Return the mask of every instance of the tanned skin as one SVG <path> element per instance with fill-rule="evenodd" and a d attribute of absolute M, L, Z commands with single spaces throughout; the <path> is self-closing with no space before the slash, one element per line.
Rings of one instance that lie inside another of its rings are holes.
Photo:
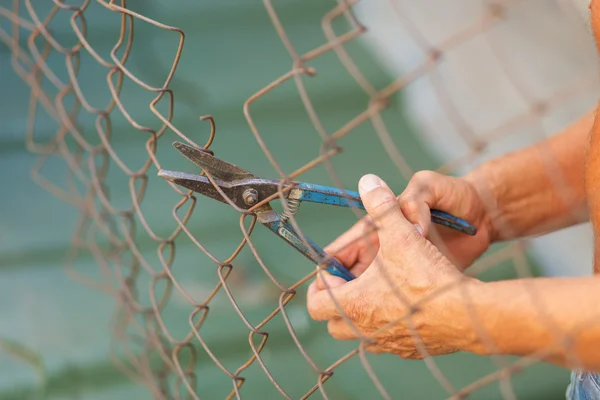
<path fill-rule="evenodd" d="M 591 272 L 600 272 L 600 125 L 594 109 L 559 134 L 535 145 L 490 161 L 463 177 L 457 178 L 426 171 L 416 173 L 403 192 L 397 197 L 380 178 L 369 174 L 360 179 L 359 188 L 368 216 L 338 238 L 326 248 L 356 275 L 357 279 L 350 282 L 323 273 L 308 289 L 307 307 L 310 314 L 316 320 L 328 321 L 328 332 L 338 340 L 354 340 L 370 336 L 376 338 L 366 349 L 375 353 L 386 352 L 413 359 L 462 351 L 485 355 L 498 354 L 536 357 L 567 367 L 600 372 L 600 276 Z M 589 220 L 593 225 L 595 241 L 595 266 L 589 265 L 590 276 L 574 278 L 529 278 L 487 283 L 462 273 L 480 257 L 492 243 L 547 233 Z M 430 224 L 430 210 L 435 208 L 463 217 L 478 226 L 478 234 L 472 237 Z M 590 17 L 596 42 L 600 44 L 600 0 L 591 0 Z"/>

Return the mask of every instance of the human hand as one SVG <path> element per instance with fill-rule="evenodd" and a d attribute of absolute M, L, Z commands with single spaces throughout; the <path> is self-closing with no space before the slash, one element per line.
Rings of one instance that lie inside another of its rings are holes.
<path fill-rule="evenodd" d="M 420 226 L 425 236 L 456 266 L 463 271 L 468 267 L 488 249 L 494 236 L 492 218 L 478 192 L 471 175 L 464 178 L 458 178 L 444 175 L 431 171 L 420 171 L 415 174 L 399 197 L 400 206 L 406 218 L 412 223 Z M 436 209 L 459 217 L 469 222 L 477 228 L 477 235 L 471 236 L 460 232 L 431 222 L 431 209 Z"/>
<path fill-rule="evenodd" d="M 443 175 L 430 171 L 420 171 L 415 174 L 403 192 L 398 197 L 400 207 L 406 219 L 419 227 L 425 237 L 429 240 L 460 270 L 466 269 L 488 249 L 493 237 L 492 220 L 470 177 L 458 178 Z M 379 236 L 375 231 L 368 232 L 371 217 L 367 215 L 324 249 L 328 254 L 332 254 L 356 276 L 361 275 L 371 263 L 379 246 Z M 431 223 L 431 209 L 437 209 L 459 217 L 469 222 L 477 228 L 477 235 L 471 236 L 447 227 Z"/>
<path fill-rule="evenodd" d="M 362 271 L 356 279 L 349 282 L 323 273 L 323 278 L 312 283 L 308 290 L 307 309 L 314 320 L 327 320 L 329 333 L 335 338 L 341 340 L 351 340 L 368 337 L 374 341 L 365 348 L 371 352 L 389 352 L 405 358 L 421 358 L 427 355 L 449 354 L 465 348 L 474 340 L 468 329 L 467 309 L 463 305 L 461 289 L 469 290 L 480 283 L 476 279 L 464 276 L 431 242 L 424 238 L 410 221 L 404 216 L 396 197 L 386 184 L 375 175 L 367 175 L 359 181 L 359 191 L 371 222 L 377 226 L 377 246 L 372 246 L 372 237 L 345 253 L 344 264 Z M 360 238 L 359 231 L 345 233 L 345 240 Z M 364 221 L 361 230 L 369 225 Z"/>

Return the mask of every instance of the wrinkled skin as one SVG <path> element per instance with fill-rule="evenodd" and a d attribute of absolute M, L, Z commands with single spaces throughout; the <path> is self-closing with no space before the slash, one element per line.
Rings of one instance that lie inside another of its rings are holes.
<path fill-rule="evenodd" d="M 323 278 L 312 283 L 308 292 L 308 309 L 312 319 L 327 320 L 329 333 L 336 339 L 347 340 L 370 337 L 381 330 L 366 347 L 368 351 L 376 353 L 386 352 L 396 354 L 404 358 L 418 359 L 428 355 L 449 354 L 465 347 L 472 338 L 465 331 L 466 322 L 457 317 L 452 325 L 447 323 L 451 314 L 465 315 L 456 309 L 460 295 L 459 284 L 464 290 L 479 282 L 464 276 L 405 216 L 398 200 L 388 186 L 376 176 L 367 175 L 359 182 L 359 190 L 370 218 L 358 224 L 330 246 L 329 250 L 356 274 L 361 277 L 348 283 L 339 278 L 323 274 Z M 406 205 L 428 196 L 426 192 L 415 190 L 408 194 Z M 457 255 L 466 260 L 476 256 L 487 247 L 482 244 L 476 250 L 465 251 Z M 458 196 L 476 201 L 470 188 L 465 185 L 458 185 L 459 190 L 465 191 Z M 373 220 L 377 230 L 363 238 L 363 233 L 372 229 Z M 416 213 L 423 212 L 423 207 L 414 207 Z M 483 215 L 472 214 L 472 218 L 484 218 Z M 426 218 L 426 212 L 414 218 Z M 333 249 L 345 247 L 339 254 Z M 341 308 L 347 319 L 342 318 Z M 426 223 L 424 231 L 430 228 Z M 408 186 L 415 189 L 419 185 Z"/>
<path fill-rule="evenodd" d="M 554 349 L 544 360 L 563 366 L 600 372 L 600 322 L 597 317 L 600 287 L 600 120 L 596 111 L 588 115 L 559 134 L 540 143 L 496 160 L 491 171 L 478 176 L 476 172 L 461 178 L 446 177 L 427 171 L 417 173 L 398 199 L 379 178 L 367 175 L 359 183 L 359 190 L 369 216 L 341 236 L 325 249 L 357 275 L 357 279 L 347 282 L 322 272 L 308 288 L 307 305 L 310 314 L 315 320 L 327 321 L 329 333 L 339 340 L 362 340 L 368 351 L 393 353 L 407 359 L 465 351 L 484 355 L 497 354 L 524 356 Z M 481 255 L 492 242 L 545 233 L 583 222 L 590 218 L 595 238 L 595 276 L 572 278 L 529 278 L 485 283 L 463 275 L 462 271 Z M 477 236 L 470 237 L 430 223 L 429 208 L 436 208 L 464 218 L 479 228 Z M 542 154 L 553 158 L 575 197 L 573 204 L 565 204 L 560 188 L 549 176 Z M 592 30 L 600 51 L 600 0 L 592 0 L 590 4 Z M 556 331 L 572 333 L 572 346 L 556 346 Z M 589 210 L 589 216 L 572 216 L 572 208 L 581 206 Z M 483 204 L 495 204 L 497 210 L 486 210 Z M 490 194 L 480 193 L 486 185 L 493 188 Z M 553 324 L 549 325 L 541 315 L 551 316 Z M 532 303 L 531 292 L 534 287 L 537 301 Z M 372 224 L 379 229 L 369 233 Z M 505 226 L 511 227 L 512 232 L 506 233 Z M 480 336 L 483 330 L 487 339 Z M 543 303 L 544 314 L 539 308 Z"/>
<path fill-rule="evenodd" d="M 400 207 L 405 217 L 412 223 L 419 226 L 424 235 L 456 266 L 462 270 L 468 267 L 487 250 L 494 235 L 491 218 L 470 176 L 459 178 L 447 176 L 431 171 L 418 171 L 412 178 L 403 192 L 398 198 Z M 369 215 L 364 220 L 359 222 L 324 249 L 329 253 L 335 253 L 335 257 L 352 270 L 355 275 L 360 275 L 371 263 L 379 246 L 379 234 L 372 229 L 368 230 L 368 224 L 371 220 Z M 431 223 L 430 208 L 437 208 L 466 220 L 478 228 L 476 236 L 470 236 L 452 229 Z"/>

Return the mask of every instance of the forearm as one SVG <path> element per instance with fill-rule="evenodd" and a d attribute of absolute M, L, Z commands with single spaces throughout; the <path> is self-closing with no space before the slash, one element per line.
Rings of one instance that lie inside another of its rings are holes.
<path fill-rule="evenodd" d="M 594 246 L 594 269 L 595 273 L 600 274 L 600 187 L 600 119 L 596 117 L 590 138 L 586 160 L 585 182 L 587 199 L 587 204 L 590 214 L 590 219 L 594 232 L 595 239 Z"/>
<path fill-rule="evenodd" d="M 584 180 L 585 158 L 588 136 L 593 123 L 595 112 L 590 112 L 562 132 L 537 144 L 490 161 L 466 176 L 465 179 L 475 184 L 489 210 L 494 236 L 492 241 L 499 241 L 548 232 L 586 221 L 588 217 L 587 212 Z"/>
<path fill-rule="evenodd" d="M 536 278 L 475 284 L 471 289 L 460 294 L 462 301 L 461 306 L 462 320 L 465 325 L 465 337 L 471 337 L 471 343 L 465 345 L 465 350 L 484 355 L 497 354 L 524 356 L 529 356 L 568 367 L 600 371 L 600 289 L 600 276 L 579 278 Z"/>

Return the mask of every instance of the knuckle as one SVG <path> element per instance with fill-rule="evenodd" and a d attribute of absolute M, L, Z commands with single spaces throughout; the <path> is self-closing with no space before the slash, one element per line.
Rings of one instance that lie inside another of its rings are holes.
<path fill-rule="evenodd" d="M 411 347 L 401 346 L 403 347 L 397 349 L 395 352 L 397 356 L 403 359 L 405 359 L 420 360 L 424 358 L 424 355 L 416 349 L 414 347 L 410 346 Z"/>
<path fill-rule="evenodd" d="M 409 216 L 413 216 L 419 214 L 419 202 L 413 199 L 402 201 L 400 203 L 401 209 L 404 215 Z"/>
<path fill-rule="evenodd" d="M 318 321 L 325 320 L 324 315 L 323 308 L 320 304 L 320 303 L 315 302 L 314 299 L 309 299 L 307 303 L 307 310 L 310 317 L 314 320 Z"/>
<path fill-rule="evenodd" d="M 366 351 L 372 354 L 380 354 L 385 352 L 386 351 L 379 346 L 380 345 L 374 344 L 368 344 L 364 345 L 365 352 Z"/>
<path fill-rule="evenodd" d="M 386 213 L 390 210 L 394 208 L 399 206 L 399 200 L 394 196 L 385 196 L 380 202 L 372 207 L 372 211 L 369 213 L 375 215 L 380 216 Z"/>
<path fill-rule="evenodd" d="M 416 205 L 412 205 L 410 204 L 416 201 L 424 201 L 431 196 L 431 192 L 433 191 L 433 187 L 442 175 L 436 172 L 428 170 L 422 170 L 414 174 L 403 193 L 399 196 L 400 203 L 403 208 L 403 211 L 416 211 L 416 209 L 404 209 L 404 207 L 416 207 Z"/>
<path fill-rule="evenodd" d="M 420 186 L 425 186 L 440 176 L 440 174 L 434 171 L 428 170 L 422 170 L 417 172 L 416 172 L 411 180 L 412 181 L 413 180 Z"/>
<path fill-rule="evenodd" d="M 319 316 L 315 309 L 313 305 L 309 303 L 307 307 L 307 310 L 310 317 L 314 320 L 319 320 Z"/>
<path fill-rule="evenodd" d="M 421 353 L 415 350 L 409 350 L 407 351 L 403 351 L 401 357 L 405 359 L 420 360 L 422 360 L 424 357 Z"/>
<path fill-rule="evenodd" d="M 338 327 L 338 325 L 335 320 L 328 321 L 327 328 L 329 335 L 336 339 L 340 340 L 340 335 Z"/>

